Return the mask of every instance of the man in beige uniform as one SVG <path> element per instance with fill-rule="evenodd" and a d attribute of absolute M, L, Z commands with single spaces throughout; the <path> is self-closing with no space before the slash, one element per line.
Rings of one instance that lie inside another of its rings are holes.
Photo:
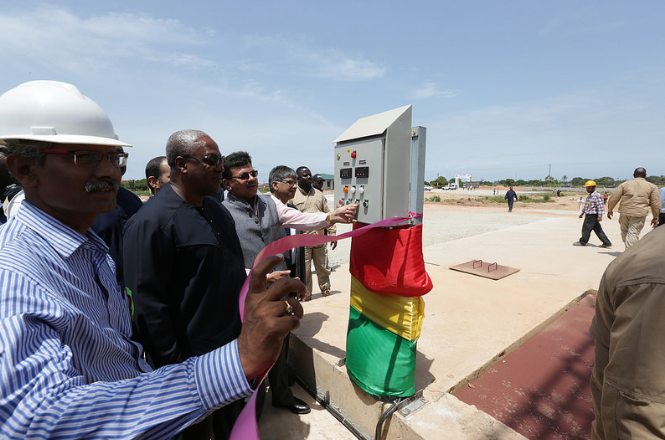
<path fill-rule="evenodd" d="M 329 212 L 328 204 L 322 192 L 315 189 L 312 185 L 312 176 L 311 172 L 307 167 L 301 166 L 296 171 L 298 178 L 298 188 L 293 198 L 290 203 L 302 212 Z M 314 261 L 319 286 L 323 297 L 328 296 L 330 291 L 330 269 L 328 268 L 326 244 L 305 248 L 305 266 L 307 293 L 304 300 L 307 301 L 311 299 L 312 287 L 312 281 L 311 262 Z M 336 236 L 336 228 L 334 224 L 326 228 L 316 231 L 308 231 L 303 233 L 325 234 L 332 236 Z M 331 248 L 335 250 L 336 242 L 331 242 Z"/>
<path fill-rule="evenodd" d="M 620 216 L 619 221 L 622 239 L 627 249 L 636 244 L 650 208 L 653 216 L 651 223 L 652 228 L 657 226 L 661 205 L 659 190 L 655 185 L 645 180 L 647 171 L 643 168 L 638 168 L 633 172 L 634 179 L 621 184 L 609 199 L 608 204 L 608 219 L 612 219 L 614 206 L 619 202 L 619 210 Z"/>
<path fill-rule="evenodd" d="M 592 436 L 594 440 L 623 438 L 638 439 L 665 438 L 665 361 L 665 345 L 663 339 L 665 328 L 665 255 L 662 250 L 665 245 L 665 228 L 657 228 L 610 264 L 602 278 L 597 296 L 596 311 L 590 330 L 595 340 L 595 363 L 592 374 L 591 387 L 596 419 L 593 425 Z"/>

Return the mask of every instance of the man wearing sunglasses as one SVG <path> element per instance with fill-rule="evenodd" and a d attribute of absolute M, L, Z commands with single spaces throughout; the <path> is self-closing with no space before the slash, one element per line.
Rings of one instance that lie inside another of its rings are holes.
<path fill-rule="evenodd" d="M 225 160 L 224 186 L 229 193 L 222 203 L 229 211 L 235 220 L 235 227 L 241 243 L 245 267 L 248 271 L 252 267 L 259 252 L 267 245 L 285 236 L 284 227 L 292 227 L 302 230 L 314 230 L 338 222 L 350 223 L 355 217 L 355 206 L 343 207 L 333 213 L 325 214 L 320 213 L 304 215 L 295 209 L 286 207 L 279 199 L 258 193 L 258 171 L 253 167 L 250 154 L 240 151 L 228 155 Z M 286 351 L 289 345 L 285 344 L 274 369 L 269 376 L 272 392 L 273 406 L 287 409 L 296 414 L 305 414 L 310 412 L 309 406 L 303 401 L 295 397 L 287 384 Z M 295 179 L 288 172 L 279 177 L 280 182 L 271 182 L 271 185 L 290 187 L 287 192 L 291 193 L 296 188 Z M 290 271 L 285 264 L 280 264 L 268 277 L 268 282 L 273 282 L 283 277 L 289 277 Z M 279 174 L 271 172 L 272 179 L 277 180 Z"/>
<path fill-rule="evenodd" d="M 200 130 L 183 130 L 170 135 L 166 145 L 166 158 L 170 168 L 170 181 L 128 222 L 125 232 L 126 284 L 133 294 L 135 309 L 134 324 L 139 341 L 143 343 L 150 364 L 155 367 L 178 363 L 192 356 L 202 355 L 237 338 L 240 332 L 241 324 L 238 308 L 238 294 L 246 278 L 241 247 L 231 217 L 225 208 L 212 196 L 220 192 L 225 161 L 215 141 Z M 216 438 L 227 438 L 237 416 L 242 408 L 242 402 L 236 402 L 221 409 L 202 422 L 187 429 L 181 435 L 183 439 Z"/>
<path fill-rule="evenodd" d="M 7 146 L 7 168 L 25 189 L 25 200 L 15 217 L 0 227 L 0 409 L 1 438 L 169 438 L 224 406 L 251 393 L 250 381 L 262 374 L 278 355 L 284 337 L 297 326 L 303 310 L 295 300 L 290 302 L 293 312 L 289 314 L 282 297 L 289 292 L 304 292 L 304 286 L 298 281 L 282 280 L 266 290 L 265 275 L 280 258 L 261 264 L 252 280 L 245 310 L 245 325 L 236 339 L 196 358 L 153 371 L 141 357 L 142 347 L 131 340 L 131 325 L 127 298 L 119 289 L 108 247 L 90 228 L 97 215 L 116 208 L 117 190 L 126 156 L 118 149 L 131 146 L 119 140 L 105 111 L 72 85 L 53 81 L 31 81 L 0 95 L 0 144 Z"/>

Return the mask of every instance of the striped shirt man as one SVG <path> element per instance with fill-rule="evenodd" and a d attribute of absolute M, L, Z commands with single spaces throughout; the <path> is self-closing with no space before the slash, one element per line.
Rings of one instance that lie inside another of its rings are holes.
<path fill-rule="evenodd" d="M 585 215 L 589 214 L 593 214 L 599 217 L 603 217 L 604 213 L 605 213 L 603 200 L 601 195 L 598 191 L 594 191 L 587 196 L 583 212 Z"/>
<path fill-rule="evenodd" d="M 242 370 L 236 340 L 205 355 L 153 371 L 141 358 L 141 347 L 130 340 L 131 325 L 127 300 L 118 288 L 112 260 L 103 241 L 89 229 L 85 237 L 25 201 L 15 218 L 0 228 L 0 432 L 8 439 L 43 438 L 168 438 L 222 406 L 250 394 L 251 389 Z"/>

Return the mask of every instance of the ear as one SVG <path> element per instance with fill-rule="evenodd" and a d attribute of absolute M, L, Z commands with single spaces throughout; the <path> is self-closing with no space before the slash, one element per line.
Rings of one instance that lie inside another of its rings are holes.
<path fill-rule="evenodd" d="M 276 192 L 278 189 L 278 182 L 273 181 L 272 183 L 271 181 L 271 188 L 274 190 L 271 192 Z"/>
<path fill-rule="evenodd" d="M 222 182 L 222 186 L 228 191 L 232 190 L 231 189 L 230 180 L 228 179 L 223 179 Z"/>
<path fill-rule="evenodd" d="M 10 173 L 18 180 L 22 187 L 27 188 L 37 186 L 39 181 L 37 171 L 43 169 L 36 164 L 34 160 L 29 159 L 17 154 L 11 154 L 6 159 L 6 166 Z"/>
<path fill-rule="evenodd" d="M 147 178 L 147 182 L 149 186 L 150 187 L 155 190 L 158 190 L 159 188 L 159 183 L 158 179 L 154 176 L 151 176 Z"/>
<path fill-rule="evenodd" d="M 175 160 L 175 165 L 178 170 L 179 170 L 181 174 L 187 174 L 187 162 L 184 157 L 178 156 Z"/>

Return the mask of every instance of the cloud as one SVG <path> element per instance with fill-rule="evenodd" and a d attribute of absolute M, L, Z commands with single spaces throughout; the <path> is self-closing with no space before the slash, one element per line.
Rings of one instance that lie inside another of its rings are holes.
<path fill-rule="evenodd" d="M 413 99 L 426 99 L 434 97 L 442 97 L 447 98 L 457 96 L 455 92 L 444 90 L 440 90 L 434 82 L 429 82 L 424 84 L 413 92 Z"/>
<path fill-rule="evenodd" d="M 85 18 L 76 15 L 65 8 L 47 4 L 40 4 L 34 7 L 13 12 L 4 11 L 0 18 L 0 53 L 3 57 L 12 57 L 15 63 L 24 60 L 25 64 L 37 64 L 50 67 L 56 66 L 62 71 L 91 73 L 114 68 L 126 60 L 139 60 L 191 66 L 212 65 L 211 61 L 202 60 L 194 55 L 174 52 L 163 48 L 168 47 L 179 48 L 204 44 L 206 37 L 176 20 L 155 18 L 151 16 L 112 12 Z M 180 63 L 179 60 L 198 61 L 190 64 Z"/>
<path fill-rule="evenodd" d="M 280 61 L 273 63 L 272 69 L 279 65 L 288 66 L 290 76 L 296 73 L 300 75 L 322 78 L 338 81 L 364 81 L 379 78 L 385 76 L 388 69 L 357 54 L 347 54 L 332 48 L 325 50 L 311 47 L 310 42 L 290 36 L 278 35 L 259 35 L 253 34 L 242 37 L 245 49 L 258 53 L 262 52 Z M 257 70 L 265 70 L 265 63 L 256 63 L 253 67 Z M 246 64 L 245 68 L 250 68 L 250 64 Z"/>
<path fill-rule="evenodd" d="M 312 55 L 311 60 L 318 65 L 316 76 L 324 78 L 341 81 L 364 81 L 383 77 L 387 72 L 387 68 L 378 65 L 370 61 L 357 57 L 350 57 L 342 54 L 335 50 L 331 50 L 326 53 L 326 56 Z"/>

